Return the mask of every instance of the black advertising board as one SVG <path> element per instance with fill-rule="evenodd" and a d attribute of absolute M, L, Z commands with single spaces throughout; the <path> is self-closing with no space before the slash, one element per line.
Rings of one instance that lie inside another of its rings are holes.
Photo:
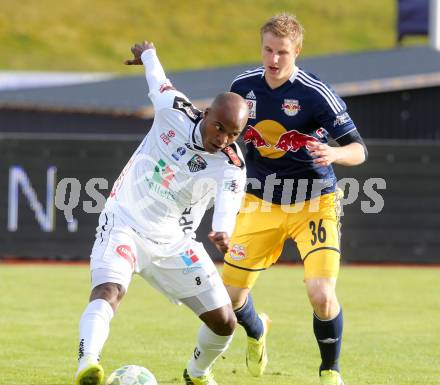
<path fill-rule="evenodd" d="M 88 259 L 93 242 L 99 214 L 115 180 L 141 140 L 142 136 L 125 137 L 121 135 L 96 134 L 58 137 L 46 134 L 7 136 L 0 137 L 0 259 L 10 257 L 56 259 Z M 438 143 L 398 143 L 392 144 L 373 142 L 368 144 L 370 156 L 368 162 L 358 167 L 336 167 L 338 178 L 346 193 L 342 221 L 342 252 L 344 261 L 377 262 L 440 263 L 439 251 L 440 205 L 438 195 L 440 188 L 440 153 Z M 220 260 L 221 256 L 205 238 L 210 228 L 211 213 L 207 213 L 198 231 L 198 236 L 214 259 Z M 287 261 L 298 261 L 296 250 L 290 241 L 284 250 L 281 259 Z M 346 196 L 350 189 L 356 195 Z"/>

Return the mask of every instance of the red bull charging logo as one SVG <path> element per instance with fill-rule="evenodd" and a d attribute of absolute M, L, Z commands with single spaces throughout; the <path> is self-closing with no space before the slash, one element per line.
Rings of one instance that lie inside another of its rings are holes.
<path fill-rule="evenodd" d="M 295 130 L 291 130 L 286 132 L 280 136 L 276 144 L 275 143 L 275 148 L 286 152 L 289 151 L 296 152 L 303 147 L 307 147 L 307 142 L 320 142 L 315 137 L 305 134 L 299 132 Z"/>
<path fill-rule="evenodd" d="M 255 148 L 262 147 L 270 147 L 270 146 L 265 140 L 258 130 L 256 130 L 253 126 L 249 125 L 243 137 L 244 142 L 247 143 L 252 143 Z"/>
<path fill-rule="evenodd" d="M 319 138 L 324 138 L 323 129 L 316 130 L 316 137 L 308 134 L 304 134 L 296 130 L 287 131 L 282 125 L 275 121 L 271 120 L 265 120 L 258 123 L 255 127 L 249 125 L 243 137 L 244 142 L 248 144 L 251 143 L 259 152 L 263 157 L 274 158 L 280 158 L 287 152 L 296 152 L 303 148 L 307 148 L 307 144 L 310 142 L 319 142 Z"/>

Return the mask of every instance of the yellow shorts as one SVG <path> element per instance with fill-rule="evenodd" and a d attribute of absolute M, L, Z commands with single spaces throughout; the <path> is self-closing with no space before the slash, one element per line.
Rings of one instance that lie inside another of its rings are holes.
<path fill-rule="evenodd" d="M 285 241 L 290 237 L 295 241 L 304 265 L 304 279 L 337 277 L 340 263 L 340 246 L 339 193 L 331 193 L 304 202 L 300 202 L 293 205 L 282 205 L 272 204 L 247 193 L 238 216 L 234 232 L 231 238 L 229 251 L 224 258 L 223 280 L 226 285 L 244 288 L 252 288 L 260 272 L 268 268 L 277 261 L 282 251 Z"/>

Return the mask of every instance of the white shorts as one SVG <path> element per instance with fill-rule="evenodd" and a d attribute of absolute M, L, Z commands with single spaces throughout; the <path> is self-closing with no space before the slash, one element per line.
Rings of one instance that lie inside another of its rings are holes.
<path fill-rule="evenodd" d="M 133 274 L 138 274 L 175 303 L 183 302 L 187 305 L 198 315 L 221 307 L 230 303 L 230 299 L 217 270 L 214 264 L 201 243 L 191 239 L 184 249 L 177 251 L 175 256 L 158 256 L 158 245 L 151 240 L 143 238 L 117 218 L 113 213 L 104 210 L 100 216 L 95 241 L 91 255 L 91 261 L 90 265 L 92 280 L 92 288 L 104 283 L 111 282 L 121 284 L 127 291 Z"/>

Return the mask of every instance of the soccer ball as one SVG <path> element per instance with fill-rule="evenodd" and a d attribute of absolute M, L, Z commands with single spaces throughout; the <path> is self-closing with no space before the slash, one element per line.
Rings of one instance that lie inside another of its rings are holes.
<path fill-rule="evenodd" d="M 155 376 L 147 369 L 141 366 L 135 365 L 127 365 L 122 367 L 115 370 L 109 377 L 106 382 L 106 385 L 158 385 Z"/>

